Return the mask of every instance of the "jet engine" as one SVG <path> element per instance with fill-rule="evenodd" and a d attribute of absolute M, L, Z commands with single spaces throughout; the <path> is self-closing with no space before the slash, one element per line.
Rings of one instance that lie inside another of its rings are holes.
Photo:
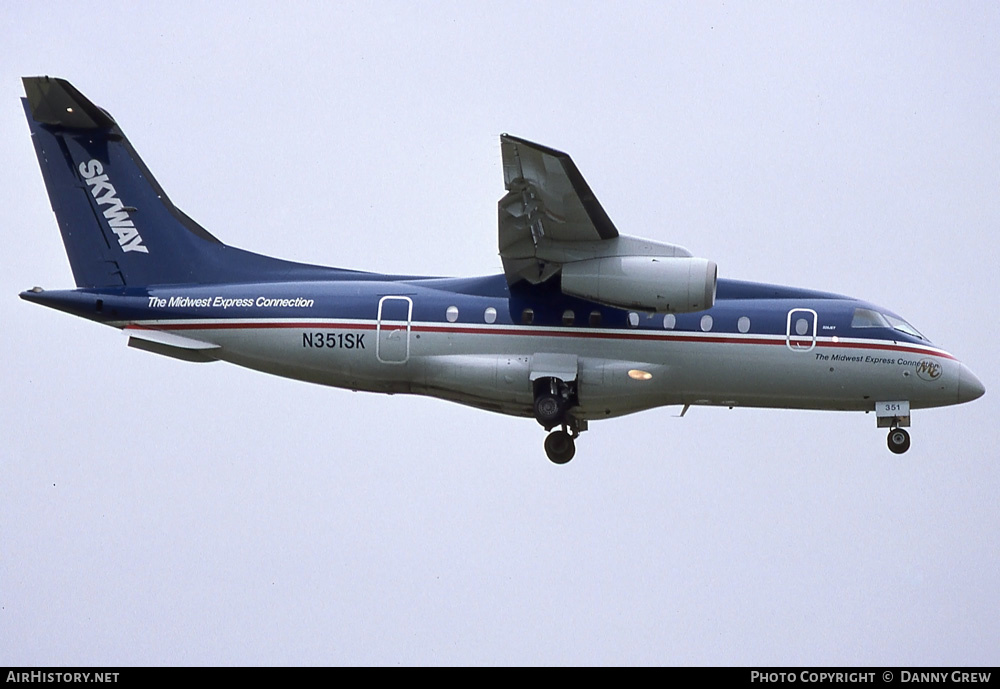
<path fill-rule="evenodd" d="M 713 261 L 692 257 L 670 257 L 630 255 L 605 257 L 565 263 L 562 267 L 562 293 L 621 308 L 632 308 L 644 311 L 684 313 L 704 310 L 714 306 L 717 280 L 717 265 Z"/>

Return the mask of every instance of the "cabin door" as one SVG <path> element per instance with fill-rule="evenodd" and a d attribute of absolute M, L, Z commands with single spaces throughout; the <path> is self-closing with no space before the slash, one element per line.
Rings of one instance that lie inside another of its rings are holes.
<path fill-rule="evenodd" d="M 796 308 L 788 311 L 786 330 L 786 344 L 792 351 L 801 352 L 808 352 L 815 348 L 816 344 L 817 323 L 818 319 L 816 311 L 804 308 Z"/>
<path fill-rule="evenodd" d="M 380 299 L 378 306 L 376 341 L 376 356 L 379 362 L 390 364 L 403 364 L 409 359 L 410 338 L 412 311 L 412 299 L 405 296 L 385 296 Z"/>

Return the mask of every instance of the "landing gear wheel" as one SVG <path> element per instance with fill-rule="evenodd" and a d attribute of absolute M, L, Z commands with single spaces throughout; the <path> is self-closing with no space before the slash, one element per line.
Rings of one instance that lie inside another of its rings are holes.
<path fill-rule="evenodd" d="M 894 454 L 903 454 L 910 448 L 910 438 L 908 432 L 901 428 L 895 428 L 890 430 L 887 441 L 888 447 Z"/>
<path fill-rule="evenodd" d="M 572 436 L 566 431 L 561 430 L 550 433 L 545 439 L 544 446 L 547 456 L 553 463 L 560 464 L 564 464 L 570 461 L 575 455 L 575 442 Z"/>
<path fill-rule="evenodd" d="M 536 399 L 534 405 L 534 409 L 536 420 L 541 424 L 547 428 L 560 423 L 564 414 L 564 403 L 560 398 L 549 395 L 543 395 Z"/>

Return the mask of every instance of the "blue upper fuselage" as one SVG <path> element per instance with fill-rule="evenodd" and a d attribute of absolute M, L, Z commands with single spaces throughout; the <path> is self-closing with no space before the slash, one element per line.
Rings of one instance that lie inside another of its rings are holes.
<path fill-rule="evenodd" d="M 468 278 L 393 276 L 330 269 L 330 279 L 200 285 L 173 285 L 126 288 L 23 292 L 25 299 L 94 320 L 115 325 L 157 320 L 224 319 L 377 319 L 379 298 L 386 295 L 410 296 L 413 301 L 411 320 L 419 322 L 446 322 L 449 306 L 458 310 L 454 323 L 572 327 L 638 330 L 786 335 L 788 312 L 792 309 L 807 309 L 817 312 L 817 335 L 867 338 L 927 345 L 929 341 L 894 327 L 851 327 L 859 308 L 899 318 L 891 312 L 864 301 L 826 292 L 743 281 L 719 279 L 715 305 L 706 311 L 668 315 L 613 308 L 562 294 L 555 280 L 537 286 L 520 282 L 510 289 L 503 275 Z M 485 318 L 488 307 L 496 312 L 493 321 Z"/>

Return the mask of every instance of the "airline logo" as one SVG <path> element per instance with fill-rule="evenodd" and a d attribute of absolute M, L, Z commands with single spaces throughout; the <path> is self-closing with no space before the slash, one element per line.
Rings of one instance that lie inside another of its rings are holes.
<path fill-rule="evenodd" d="M 115 187 L 110 183 L 108 175 L 104 174 L 103 166 L 100 161 L 92 159 L 86 163 L 81 163 L 78 168 L 81 176 L 89 187 L 92 194 L 99 206 L 107 206 L 103 213 L 112 231 L 117 235 L 120 246 L 124 252 L 134 252 L 149 253 L 125 206 L 118 197 Z"/>
<path fill-rule="evenodd" d="M 916 372 L 919 377 L 927 381 L 935 381 L 942 375 L 942 368 L 940 364 L 931 359 L 924 359 L 916 364 Z"/>

